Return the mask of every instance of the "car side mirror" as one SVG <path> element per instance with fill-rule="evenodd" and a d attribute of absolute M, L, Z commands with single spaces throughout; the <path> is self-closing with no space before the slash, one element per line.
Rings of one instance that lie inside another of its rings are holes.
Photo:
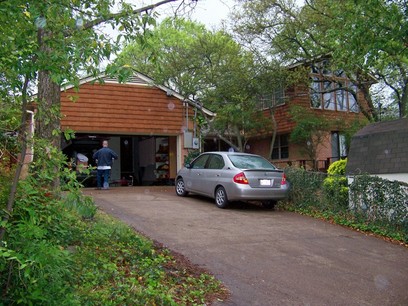
<path fill-rule="evenodd" d="M 187 169 L 191 169 L 192 167 L 190 163 L 186 163 L 185 166 Z"/>

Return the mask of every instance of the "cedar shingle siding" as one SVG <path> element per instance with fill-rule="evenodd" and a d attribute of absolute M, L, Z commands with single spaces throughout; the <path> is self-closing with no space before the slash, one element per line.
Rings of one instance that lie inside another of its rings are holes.
<path fill-rule="evenodd" d="M 74 89 L 70 89 L 61 95 L 61 109 L 63 114 L 62 123 L 63 128 L 67 127 L 79 132 L 120 133 L 137 133 L 141 135 L 177 135 L 181 133 L 181 128 L 184 122 L 182 102 L 174 97 L 168 97 L 165 92 L 155 87 L 136 84 L 116 84 L 112 83 L 98 84 L 92 84 L 88 83 L 81 85 L 79 93 L 75 93 Z M 70 101 L 68 96 L 77 96 L 79 97 L 75 103 Z"/>
<path fill-rule="evenodd" d="M 367 126 L 355 134 L 352 139 L 349 153 L 347 166 L 346 170 L 347 174 L 364 174 L 362 173 L 376 174 L 408 173 L 408 118 L 391 121 L 375 123 Z"/>

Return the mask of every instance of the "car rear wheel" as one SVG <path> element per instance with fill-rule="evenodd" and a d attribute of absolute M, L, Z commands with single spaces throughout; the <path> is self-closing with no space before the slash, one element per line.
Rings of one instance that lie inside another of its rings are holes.
<path fill-rule="evenodd" d="M 177 179 L 175 187 L 176 193 L 179 196 L 183 196 L 183 197 L 188 195 L 188 191 L 186 191 L 185 186 L 184 180 L 182 178 L 178 178 L 180 179 Z"/>
<path fill-rule="evenodd" d="M 269 209 L 274 209 L 276 204 L 276 201 L 274 200 L 269 200 L 265 201 L 262 201 L 262 207 Z"/>
<path fill-rule="evenodd" d="M 224 187 L 219 187 L 216 189 L 215 196 L 215 202 L 218 208 L 225 208 L 227 207 L 229 203 L 226 191 L 225 191 Z"/>

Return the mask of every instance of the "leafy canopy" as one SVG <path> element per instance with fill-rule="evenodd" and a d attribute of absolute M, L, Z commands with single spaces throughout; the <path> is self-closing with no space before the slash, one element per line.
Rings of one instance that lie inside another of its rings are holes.
<path fill-rule="evenodd" d="M 256 110 L 256 97 L 259 93 L 259 88 L 256 81 L 259 76 L 259 70 L 254 61 L 252 54 L 246 51 L 233 40 L 231 36 L 223 31 L 208 31 L 203 25 L 188 20 L 167 18 L 152 31 L 150 36 L 146 39 L 146 45 L 142 46 L 136 43 L 129 43 L 118 58 L 117 64 L 131 67 L 152 77 L 157 81 L 190 98 L 199 100 L 206 107 L 217 113 L 215 120 L 209 125 L 212 130 L 237 149 L 242 150 L 246 141 L 254 130 L 265 127 L 265 120 Z"/>
<path fill-rule="evenodd" d="M 287 65 L 307 61 L 312 61 L 322 57 L 331 56 L 331 71 L 342 69 L 346 74 L 358 87 L 369 103 L 371 115 L 366 113 L 367 118 L 371 120 L 378 120 L 371 86 L 373 82 L 371 74 L 388 87 L 392 94 L 393 102 L 398 106 L 400 118 L 407 114 L 408 55 L 407 40 L 408 23 L 407 12 L 407 1 L 393 1 L 379 0 L 361 1 L 347 0 L 343 1 L 329 0 L 307 0 L 301 8 L 294 0 L 258 0 L 256 1 L 242 1 L 242 10 L 235 13 L 234 20 L 235 24 L 234 28 L 242 42 L 254 49 L 260 50 L 259 54 L 265 58 L 274 58 Z M 382 104 L 387 104 L 387 101 L 381 100 Z"/>

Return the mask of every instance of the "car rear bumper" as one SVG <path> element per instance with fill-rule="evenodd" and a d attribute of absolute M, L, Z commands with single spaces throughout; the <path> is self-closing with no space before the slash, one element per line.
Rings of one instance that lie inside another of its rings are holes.
<path fill-rule="evenodd" d="M 253 188 L 246 185 L 235 184 L 230 187 L 232 188 L 227 189 L 227 193 L 228 199 L 233 201 L 242 200 L 246 201 L 247 200 L 255 200 L 259 201 L 266 200 L 280 200 L 284 199 L 288 197 L 289 190 L 289 186 L 280 189 L 276 188 Z"/>

